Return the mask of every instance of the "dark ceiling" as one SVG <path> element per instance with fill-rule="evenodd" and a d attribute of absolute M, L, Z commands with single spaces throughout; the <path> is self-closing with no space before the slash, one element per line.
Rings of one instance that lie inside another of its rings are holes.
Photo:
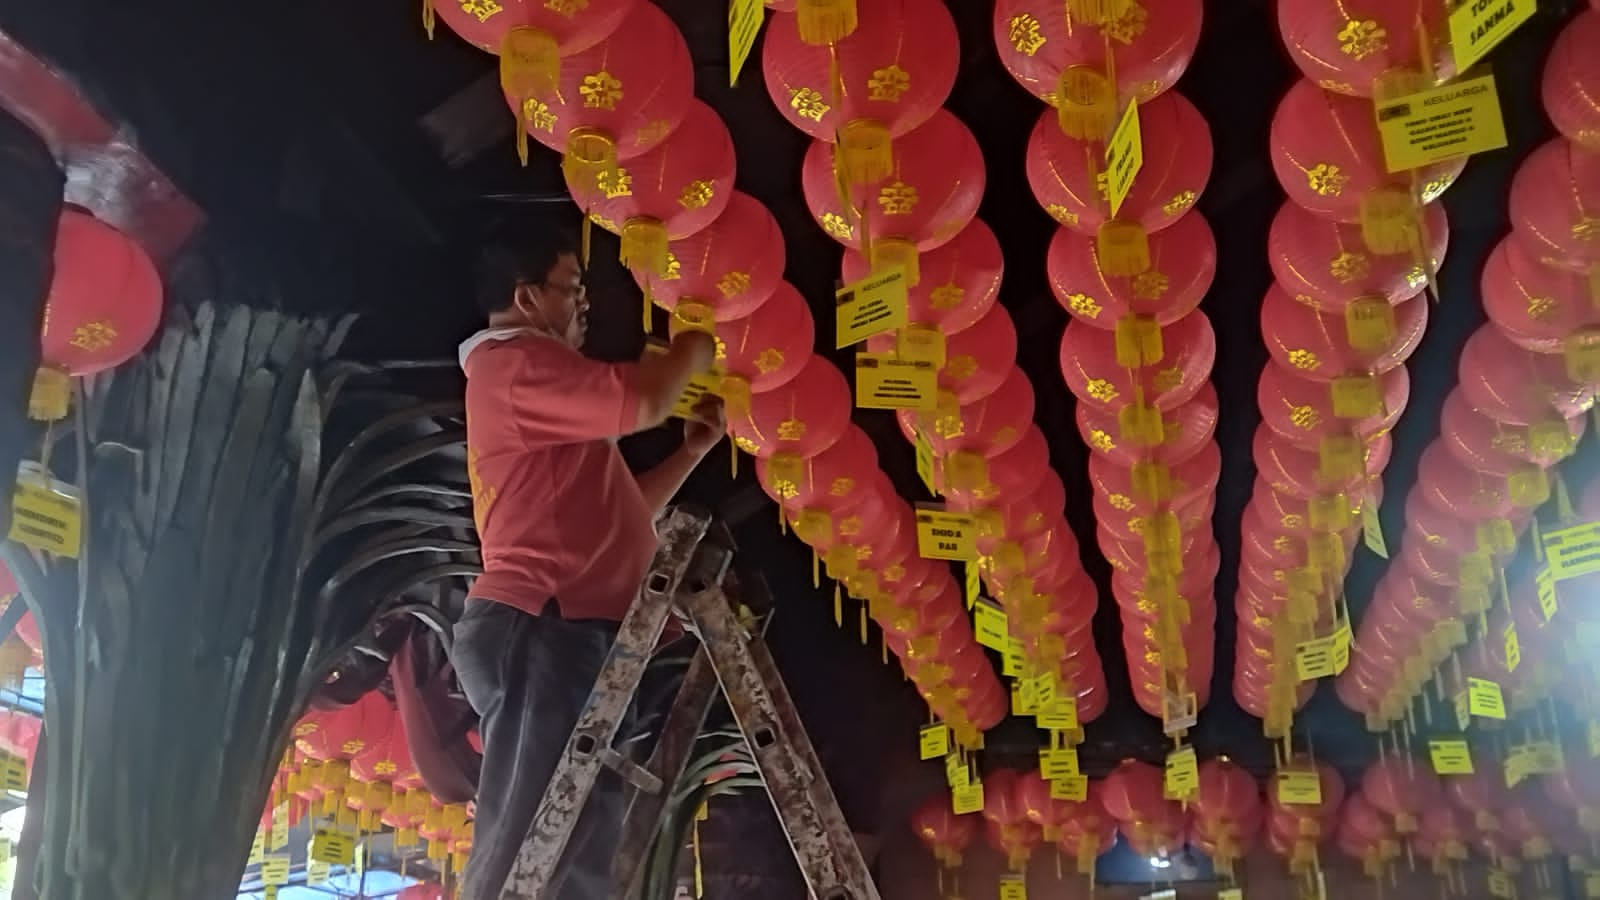
<path fill-rule="evenodd" d="M 367 314 L 356 349 L 377 358 L 445 356 L 475 325 L 462 263 L 476 235 L 494 216 L 549 210 L 572 217 L 553 154 L 540 153 L 526 170 L 516 166 L 508 117 L 493 77 L 494 61 L 445 34 L 430 44 L 422 34 L 417 0 L 279 0 L 270 4 L 58 0 L 0 8 L 0 26 L 73 74 L 208 213 L 212 229 L 271 258 L 307 310 L 354 307 Z M 1223 752 L 1263 770 L 1271 760 L 1258 723 L 1231 699 L 1234 591 L 1240 515 L 1255 478 L 1248 448 L 1257 423 L 1254 383 L 1265 359 L 1256 310 L 1270 278 L 1264 255 L 1267 226 L 1283 197 L 1266 158 L 1269 120 L 1292 75 L 1267 0 L 1207 2 L 1204 38 L 1180 90 L 1207 116 L 1216 146 L 1214 175 L 1199 207 L 1215 228 L 1221 264 L 1203 308 L 1216 328 L 1219 364 L 1212 376 L 1223 405 L 1217 439 L 1225 452 L 1214 522 L 1222 554 L 1214 689 L 1193 738 L 1203 757 Z M 1020 335 L 1019 362 L 1038 392 L 1036 417 L 1070 497 L 1067 513 L 1103 595 L 1096 629 L 1113 696 L 1111 711 L 1089 728 L 1083 763 L 1096 775 L 1126 756 L 1157 757 L 1165 748 L 1158 723 L 1137 710 L 1130 695 L 1106 566 L 1096 551 L 1085 453 L 1056 361 L 1065 317 L 1046 285 L 1044 260 L 1053 225 L 1032 199 L 1023 172 L 1024 143 L 1041 109 L 1000 67 L 990 38 L 991 3 L 951 0 L 963 39 L 963 64 L 950 107 L 980 138 L 989 170 L 982 217 L 999 234 L 1008 267 L 1001 297 Z M 854 763 L 834 767 L 848 801 L 903 810 L 905 799 L 880 797 L 880 775 L 911 753 L 920 706 L 894 670 L 833 626 L 827 594 L 811 589 L 807 550 L 777 532 L 774 513 L 745 468 L 734 481 L 720 462 L 699 474 L 690 489 L 735 522 L 745 561 L 766 571 L 785 616 L 774 630 L 776 647 L 827 758 Z M 1489 247 L 1506 229 L 1505 194 L 1515 162 L 1549 132 L 1538 106 L 1537 77 L 1549 41 L 1574 2 L 1542 2 L 1536 18 L 1494 55 L 1512 148 L 1477 158 L 1445 199 L 1451 222 L 1451 251 L 1440 275 L 1441 303 L 1410 366 L 1414 387 L 1386 476 L 1385 531 L 1398 535 L 1401 504 L 1451 383 L 1460 346 L 1482 317 L 1476 293 L 1477 271 Z M 791 280 L 813 303 L 821 349 L 831 347 L 831 296 L 841 251 L 813 223 L 797 190 L 804 139 L 774 111 L 752 63 L 737 89 L 728 88 L 725 10 L 703 0 L 660 0 L 691 44 L 699 92 L 729 123 L 742 163 L 738 185 L 770 206 L 785 230 Z M 636 291 L 612 258 L 615 245 L 599 241 L 596 252 L 597 350 L 615 356 L 637 352 Z M 1339 705 L 1326 685 L 1296 725 L 1321 758 L 1358 769 L 1374 752 L 1358 719 Z M 887 414 L 857 413 L 902 493 L 921 500 L 912 457 Z M 991 755 L 1025 754 L 1037 738 L 1032 728 L 1012 722 L 990 738 Z M 1382 563 L 1363 549 L 1348 584 L 1358 618 Z M 661 440 L 645 440 L 632 450 L 641 457 L 661 452 Z"/>

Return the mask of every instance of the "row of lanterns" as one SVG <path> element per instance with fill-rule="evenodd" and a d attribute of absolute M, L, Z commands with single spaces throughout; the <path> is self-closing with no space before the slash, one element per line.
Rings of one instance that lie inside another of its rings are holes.
<path fill-rule="evenodd" d="M 1210 526 L 1222 456 L 1213 440 L 1218 400 L 1208 381 L 1216 353 L 1210 322 L 1198 308 L 1215 275 L 1216 247 L 1209 225 L 1193 208 L 1210 175 L 1211 137 L 1202 115 L 1172 87 L 1186 69 L 1198 42 L 1203 10 L 1195 0 L 1157 0 L 1084 6 L 1028 0 L 1008 0 L 995 5 L 994 33 L 1001 60 L 1017 81 L 1048 104 L 1029 140 L 1026 170 L 1034 195 L 1059 226 L 1049 250 L 1048 275 L 1056 297 L 1071 317 L 1061 344 L 1061 369 L 1078 402 L 1078 424 L 1092 451 L 1090 465 L 1100 549 L 1114 569 L 1113 590 L 1120 610 L 1129 671 L 1138 705 L 1179 735 L 1207 701 L 1213 661 L 1215 607 L 1212 586 L 1220 559 Z M 1112 185 L 1130 147 L 1143 161 L 1129 182 Z M 1141 138 L 1125 140 L 1132 119 Z"/>
<path fill-rule="evenodd" d="M 1452 76 L 1447 45 L 1435 42 L 1444 8 L 1423 2 L 1383 5 L 1281 0 L 1277 14 L 1284 43 L 1305 77 L 1291 87 L 1274 114 L 1271 136 L 1273 166 L 1288 197 L 1272 223 L 1267 246 L 1275 281 L 1261 304 L 1261 327 L 1270 358 L 1257 387 L 1262 420 L 1252 446 L 1258 477 L 1242 526 L 1235 693 L 1243 708 L 1264 720 L 1266 734 L 1286 739 L 1293 714 L 1309 700 L 1316 680 L 1346 668 L 1353 641 L 1342 587 L 1361 537 L 1373 552 L 1388 555 L 1376 514 L 1391 446 L 1389 431 L 1410 398 L 1405 361 L 1420 345 L 1431 302 L 1425 294 L 1446 250 L 1448 221 L 1438 198 L 1460 172 L 1465 159 L 1393 175 L 1388 169 L 1372 103 Z"/>
<path fill-rule="evenodd" d="M 1526 157 L 1511 183 L 1511 232 L 1490 252 L 1479 287 L 1489 320 L 1470 337 L 1460 357 L 1457 383 L 1442 408 L 1441 434 L 1423 455 L 1416 485 L 1406 500 L 1403 554 L 1381 579 L 1362 625 L 1353 666 L 1337 683 L 1340 698 L 1377 728 L 1405 719 L 1437 668 L 1451 660 L 1439 690 L 1464 702 L 1466 718 L 1505 716 L 1495 704 L 1526 711 L 1558 681 L 1565 635 L 1556 623 L 1583 620 L 1582 605 L 1564 608 L 1561 599 L 1577 600 L 1567 580 L 1584 575 L 1555 553 L 1545 560 L 1546 541 L 1536 534 L 1531 547 L 1541 570 L 1537 577 L 1506 578 L 1523 534 L 1537 526 L 1534 511 L 1555 496 L 1554 527 L 1574 537 L 1584 531 L 1555 466 L 1574 451 L 1600 383 L 1600 233 L 1595 216 L 1600 207 L 1600 113 L 1591 100 L 1600 80 L 1585 51 L 1600 34 L 1600 13 L 1586 10 L 1570 23 L 1556 41 L 1544 73 L 1544 106 L 1563 132 Z M 1589 684 L 1592 674 L 1580 664 L 1574 683 Z M 1468 648 L 1469 627 L 1483 638 Z M 1600 509 L 1584 509 L 1586 522 Z"/>

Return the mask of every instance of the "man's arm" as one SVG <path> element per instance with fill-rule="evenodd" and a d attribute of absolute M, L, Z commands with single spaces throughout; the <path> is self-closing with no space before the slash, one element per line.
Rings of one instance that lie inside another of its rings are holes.
<path fill-rule="evenodd" d="M 637 431 L 644 431 L 663 424 L 671 416 L 674 405 L 687 388 L 692 377 L 710 370 L 715 358 L 715 339 L 705 332 L 687 330 L 674 338 L 667 353 L 647 357 L 631 370 L 630 385 L 639 396 Z M 696 459 L 688 464 L 678 483 L 693 469 Z"/>
<path fill-rule="evenodd" d="M 653 514 L 659 514 L 672 500 L 689 476 L 710 450 L 721 441 L 726 431 L 726 424 L 720 399 L 711 394 L 701 398 L 684 424 L 684 443 L 670 457 L 654 468 L 636 475 L 636 481 Z"/>

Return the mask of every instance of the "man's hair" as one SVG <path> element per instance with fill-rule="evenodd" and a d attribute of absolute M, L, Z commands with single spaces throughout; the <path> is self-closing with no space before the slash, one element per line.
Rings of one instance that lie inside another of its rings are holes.
<path fill-rule="evenodd" d="M 486 315 L 502 312 L 512 307 L 515 290 L 520 284 L 544 284 L 563 256 L 578 254 L 579 248 L 569 231 L 547 223 L 509 222 L 497 225 L 479 251 L 475 269 L 476 297 L 480 310 Z"/>

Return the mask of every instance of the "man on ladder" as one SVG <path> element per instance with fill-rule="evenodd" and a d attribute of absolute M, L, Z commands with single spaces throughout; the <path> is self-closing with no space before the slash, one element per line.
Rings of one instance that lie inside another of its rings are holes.
<path fill-rule="evenodd" d="M 716 343 L 707 333 L 687 332 L 674 340 L 668 352 L 637 363 L 607 364 L 582 356 L 588 306 L 577 247 L 556 232 L 504 232 L 489 243 L 479 259 L 477 296 L 489 325 L 460 346 L 460 360 L 465 373 L 469 471 L 484 568 L 456 630 L 452 661 L 471 703 L 480 716 L 485 756 L 478 791 L 474 844 L 461 888 L 462 900 L 498 900 L 553 773 L 658 546 L 652 522 L 726 430 L 718 400 L 708 397 L 685 425 L 682 449 L 656 468 L 634 476 L 615 447 L 617 438 L 665 423 L 692 377 L 711 368 Z M 562 900 L 611 898 L 610 856 L 622 815 L 621 793 L 597 789 L 572 841 Z"/>

